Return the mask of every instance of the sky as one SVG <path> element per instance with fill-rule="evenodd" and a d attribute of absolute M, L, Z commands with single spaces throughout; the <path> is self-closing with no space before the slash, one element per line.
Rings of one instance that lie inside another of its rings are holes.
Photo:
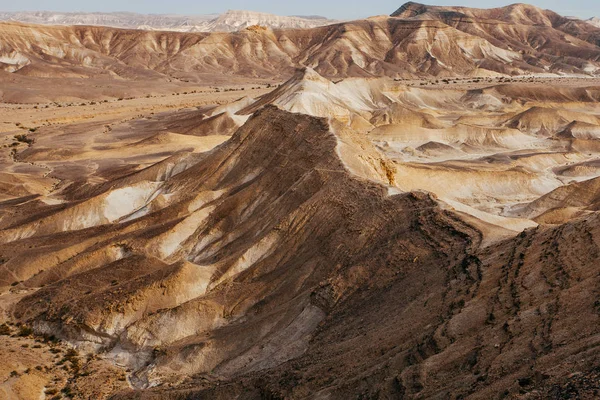
<path fill-rule="evenodd" d="M 406 0 L 347 0 L 339 1 L 326 0 L 279 1 L 267 0 L 115 0 L 90 1 L 81 0 L 0 0 L 0 11 L 34 11 L 38 10 L 57 11 L 76 11 L 93 12 L 130 11 L 139 13 L 202 14 L 220 13 L 230 9 L 259 11 L 282 15 L 320 15 L 338 19 L 356 19 L 375 15 L 390 14 L 402 5 Z M 540 7 L 553 10 L 562 15 L 586 18 L 594 16 L 600 16 L 600 0 L 520 0 Z M 458 5 L 484 8 L 497 7 L 520 1 L 493 0 L 432 0 L 419 2 L 435 5 Z"/>

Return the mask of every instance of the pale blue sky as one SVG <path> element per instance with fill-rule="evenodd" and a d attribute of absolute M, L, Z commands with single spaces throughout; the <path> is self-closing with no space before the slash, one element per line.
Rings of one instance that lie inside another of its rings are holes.
<path fill-rule="evenodd" d="M 0 11 L 48 10 L 53 11 L 98 11 L 102 12 L 117 11 L 131 11 L 143 13 L 204 14 L 219 13 L 229 9 L 236 9 L 260 11 L 283 15 L 322 15 L 332 18 L 351 19 L 383 14 L 390 14 L 403 4 L 403 0 L 349 0 L 337 1 L 313 0 L 291 1 L 256 0 L 103 0 L 99 1 L 73 0 L 0 0 Z M 600 16 L 600 0 L 532 0 L 528 2 L 543 8 L 551 9 L 563 15 L 585 17 Z M 436 0 L 430 2 L 422 1 L 426 4 L 447 5 L 460 5 L 485 8 L 506 5 L 517 1 L 487 0 Z"/>

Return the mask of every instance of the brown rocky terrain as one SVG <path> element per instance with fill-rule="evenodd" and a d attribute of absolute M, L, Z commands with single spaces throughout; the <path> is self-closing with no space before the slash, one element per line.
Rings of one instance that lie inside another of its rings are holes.
<path fill-rule="evenodd" d="M 567 29 L 585 29 L 552 13 L 520 4 L 500 10 L 428 7 L 409 3 L 392 16 L 310 30 L 252 31 L 220 35 L 179 33 L 165 37 L 164 53 L 159 57 L 151 43 L 165 33 L 119 30 L 97 27 L 40 27 L 4 24 L 6 43 L 28 49 L 34 68 L 52 67 L 53 74 L 33 77 L 18 70 L 5 74 L 21 82 L 76 82 L 79 78 L 59 75 L 71 68 L 106 86 L 103 100 L 65 98 L 44 103 L 45 92 L 32 104 L 0 104 L 0 323 L 0 394 L 10 398 L 145 399 L 345 399 L 350 398 L 463 399 L 593 399 L 599 395 L 600 283 L 600 82 L 574 58 L 591 56 L 591 36 L 569 36 Z M 502 69 L 522 72 L 534 65 L 579 65 L 573 76 L 479 76 L 467 62 L 448 68 L 426 60 L 436 46 L 460 45 L 467 26 L 481 31 L 473 44 Z M 315 67 L 294 68 L 300 58 L 290 61 L 273 82 L 260 75 L 277 67 L 258 55 L 249 70 L 247 59 L 258 39 L 281 40 L 313 48 Z M 531 51 L 524 65 L 504 57 L 511 40 L 491 40 L 497 29 L 521 35 L 572 40 L 580 55 L 560 56 L 559 46 Z M 350 46 L 354 37 L 379 47 L 370 35 L 405 37 L 392 46 L 408 63 L 384 55 L 360 68 L 337 61 L 358 56 Z M 198 54 L 208 39 L 223 54 L 222 62 Z M 172 77 L 177 67 L 212 84 Z M 233 79 L 226 87 L 221 63 L 227 59 Z M 53 46 L 64 46 L 51 58 L 39 56 Z M 71 88 L 57 90 L 59 96 L 78 94 Z M 120 90 L 129 91 L 125 98 L 111 98 Z M 318 57 L 336 54 L 329 65 Z M 85 65 L 79 62 L 82 53 L 90 56 Z M 26 45 L 37 34 L 38 46 Z M 490 45 L 504 51 L 492 55 Z"/>
<path fill-rule="evenodd" d="M 208 85 L 223 81 L 223 75 L 235 77 L 283 79 L 289 77 L 297 67 L 306 66 L 329 78 L 384 76 L 397 78 L 434 77 L 561 74 L 585 76 L 597 76 L 600 70 L 600 29 L 586 22 L 564 18 L 554 13 L 525 5 L 517 5 L 491 10 L 466 10 L 459 8 L 438 8 L 408 3 L 390 17 L 379 17 L 307 29 L 274 30 L 260 26 L 252 26 L 235 33 L 191 33 L 131 30 L 94 26 L 47 26 L 8 22 L 0 23 L 0 73 L 0 81 L 26 80 L 28 86 L 35 86 L 36 78 L 80 79 L 92 77 L 99 82 L 87 95 L 106 96 L 100 88 L 105 80 L 156 81 L 155 85 L 201 82 Z M 55 79 L 43 82 L 61 82 Z"/>

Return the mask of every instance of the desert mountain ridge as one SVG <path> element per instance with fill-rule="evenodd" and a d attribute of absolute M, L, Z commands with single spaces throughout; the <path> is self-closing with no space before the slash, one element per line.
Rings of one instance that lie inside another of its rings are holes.
<path fill-rule="evenodd" d="M 0 24 L 0 399 L 190 400 L 421 399 L 595 399 L 600 387 L 600 30 L 589 23 L 523 4 L 488 10 L 406 4 L 392 15 L 305 29 L 274 29 L 256 24 L 233 32 L 177 32 L 93 26 L 34 25 L 17 21 Z"/>
<path fill-rule="evenodd" d="M 335 23 L 336 21 L 320 16 L 281 16 L 260 12 L 236 10 L 229 10 L 221 14 L 191 15 L 153 14 L 141 14 L 129 12 L 97 13 L 59 12 L 44 11 L 36 12 L 0 12 L 0 21 L 13 21 L 49 25 L 86 25 L 103 26 L 133 29 L 186 32 L 233 32 L 254 25 L 259 25 L 277 29 L 300 28 L 310 28 Z"/>
<path fill-rule="evenodd" d="M 287 79 L 297 67 L 310 67 L 323 76 L 332 78 L 385 76 L 396 78 L 522 76 L 597 76 L 600 72 L 600 29 L 585 22 L 562 17 L 557 14 L 531 6 L 517 5 L 488 10 L 424 6 L 408 2 L 390 17 L 383 16 L 306 29 L 273 29 L 253 25 L 236 32 L 201 32 L 197 33 L 132 30 L 106 27 L 33 25 L 13 22 L 0 23 L 0 38 L 4 46 L 0 50 L 0 69 L 17 76 L 74 78 L 92 76 L 131 80 L 148 79 L 194 81 L 209 81 L 211 76 L 230 76 L 279 79 Z M 237 24 L 240 19 L 224 15 L 214 21 L 215 26 Z"/>
<path fill-rule="evenodd" d="M 465 89 L 410 87 L 388 77 L 330 80 L 305 66 L 280 86 L 260 95 L 237 97 L 222 105 L 189 107 L 169 112 L 104 119 L 54 123 L 22 136 L 19 125 L 6 132 L 15 144 L 6 148 L 5 198 L 0 203 L 0 286 L 3 315 L 15 328 L 6 328 L 17 338 L 24 326 L 40 337 L 54 338 L 121 371 L 129 387 L 118 386 L 109 393 L 116 399 L 245 398 L 305 398 L 307 392 L 342 400 L 357 395 L 421 398 L 455 395 L 488 398 L 507 392 L 517 399 L 536 392 L 547 396 L 568 385 L 591 394 L 588 384 L 577 377 L 593 377 L 598 358 L 597 263 L 600 247 L 598 224 L 600 129 L 600 86 L 538 85 L 526 82 Z M 75 375 L 68 387 L 83 393 L 92 366 L 85 363 L 83 376 Z M 30 107 L 18 114 L 50 112 Z M 68 372 L 81 364 L 66 360 Z M 574 379 L 564 371 L 581 371 Z"/>

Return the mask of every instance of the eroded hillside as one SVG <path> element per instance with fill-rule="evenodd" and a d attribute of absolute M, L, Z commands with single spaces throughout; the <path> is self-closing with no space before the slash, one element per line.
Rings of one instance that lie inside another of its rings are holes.
<path fill-rule="evenodd" d="M 592 26 L 577 39 L 564 32 L 584 25 L 522 4 L 498 10 L 429 7 L 408 3 L 394 15 L 311 30 L 268 31 L 257 28 L 234 34 L 173 34 L 84 27 L 68 28 L 2 24 L 6 39 L 30 61 L 7 75 L 20 80 L 50 64 L 57 75 L 39 80 L 57 83 L 66 69 L 95 77 L 96 71 L 137 81 L 138 89 L 178 72 L 222 74 L 224 66 L 235 75 L 281 72 L 282 84 L 197 90 L 169 95 L 151 95 L 65 107 L 61 104 L 3 105 L 0 138 L 0 357 L 7 362 L 0 370 L 0 392 L 16 398 L 208 399 L 489 398 L 594 398 L 599 390 L 600 190 L 600 84 L 588 67 L 597 63 Z M 474 77 L 494 72 L 558 71 L 565 68 L 577 77 Z M 510 34 L 531 39 L 520 42 L 521 50 L 491 36 Z M 576 44 L 563 54 L 552 35 Z M 440 75 L 439 79 L 420 80 L 419 75 Z M 542 36 L 553 50 L 539 48 Z"/>
<path fill-rule="evenodd" d="M 560 381 L 571 360 L 582 369 L 592 369 L 595 351 L 584 357 L 579 344 L 594 339 L 596 314 L 593 296 L 598 247 L 594 162 L 597 158 L 598 90 L 572 87 L 535 88 L 525 82 L 472 90 L 408 87 L 390 79 L 350 79 L 334 83 L 305 68 L 283 85 L 257 99 L 243 98 L 222 106 L 174 113 L 128 126 L 149 132 L 125 146 L 88 148 L 73 145 L 69 153 L 54 150 L 51 132 L 45 142 L 43 130 L 29 136 L 39 139 L 17 153 L 18 161 L 50 166 L 60 183 L 49 192 L 29 186 L 31 195 L 4 201 L 0 251 L 4 305 L 9 321 L 32 327 L 37 334 L 56 337 L 128 370 L 128 382 L 137 389 L 160 385 L 160 390 L 135 395 L 163 398 L 179 392 L 227 397 L 248 390 L 286 397 L 318 392 L 342 399 L 363 387 L 364 392 L 428 396 L 457 393 L 485 396 L 505 388 L 516 393 Z M 104 167 L 86 176 L 58 166 L 79 164 L 93 156 L 97 163 L 137 151 L 146 156 L 145 166 L 123 169 Z M 171 150 L 147 159 L 156 146 Z M 122 135 L 117 127 L 103 135 Z M 548 221 L 561 226 L 537 226 Z"/>
<path fill-rule="evenodd" d="M 367 76 L 412 77 L 476 76 L 538 74 L 564 74 L 597 75 L 600 68 L 599 29 L 585 22 L 563 18 L 554 13 L 529 6 L 520 5 L 491 10 L 472 10 L 436 8 L 408 3 L 391 17 L 379 17 L 308 29 L 273 30 L 263 27 L 253 27 L 234 33 L 189 33 L 140 31 L 101 27 L 77 26 L 47 26 L 0 23 L 1 60 L 4 71 L 29 76 L 83 76 L 100 74 L 128 79 L 206 79 L 207 74 L 229 74 L 250 77 L 288 76 L 296 67 L 307 66 L 328 77 Z"/>

